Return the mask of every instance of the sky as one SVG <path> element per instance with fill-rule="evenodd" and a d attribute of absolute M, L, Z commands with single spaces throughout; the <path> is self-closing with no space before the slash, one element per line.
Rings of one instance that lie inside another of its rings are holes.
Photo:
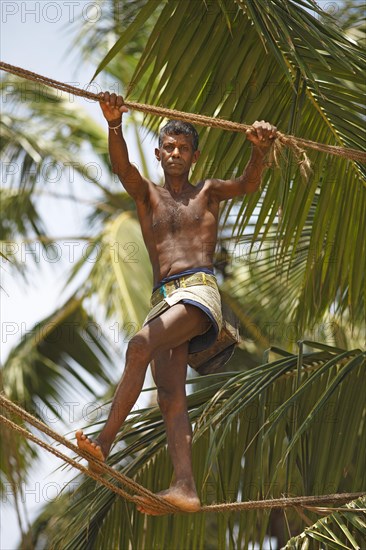
<path fill-rule="evenodd" d="M 95 2 L 84 0 L 33 1 L 29 0 L 1 0 L 0 5 L 1 12 L 0 31 L 0 57 L 3 61 L 60 81 L 67 82 L 82 87 L 87 85 L 94 73 L 94 67 L 81 61 L 76 51 L 72 51 L 70 45 L 81 20 L 91 25 L 103 17 L 103 8 Z M 17 278 L 13 279 L 6 265 L 2 261 L 1 270 L 1 344 L 1 361 L 4 362 L 10 350 L 25 333 L 29 332 L 34 324 L 51 313 L 64 302 L 65 296 L 62 292 L 66 272 L 70 267 L 70 257 L 66 255 L 56 267 L 37 248 L 22 249 L 23 261 L 32 262 L 31 257 L 36 257 L 36 266 L 32 269 L 31 286 L 26 286 Z M 61 462 L 41 450 L 41 461 L 31 474 L 25 490 L 26 503 L 31 518 L 48 502 L 59 494 L 65 483 L 75 475 L 71 471 L 58 469 Z M 85 219 L 85 212 L 82 206 L 72 205 L 68 200 L 53 200 L 48 197 L 40 200 L 40 210 L 44 216 L 49 234 L 66 237 L 81 234 L 80 220 Z M 9 493 L 4 495 L 1 507 L 1 529 L 0 550 L 15 550 L 19 541 L 18 524 Z M 58 192 L 72 192 L 79 196 L 90 196 L 90 187 L 78 177 L 65 189 L 61 183 L 54 190 Z M 82 98 L 70 98 L 83 107 L 102 125 L 107 126 L 98 105 Z M 132 146 L 132 160 L 135 153 Z"/>

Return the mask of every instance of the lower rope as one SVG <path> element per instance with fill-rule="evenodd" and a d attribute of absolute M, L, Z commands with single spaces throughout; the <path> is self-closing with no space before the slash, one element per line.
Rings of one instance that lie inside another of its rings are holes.
<path fill-rule="evenodd" d="M 209 116 L 191 113 L 128 101 L 124 101 L 125 107 L 148 114 L 151 114 L 172 119 L 178 119 L 195 124 L 237 132 L 246 132 L 252 126 L 244 124 Z M 352 160 L 366 163 L 366 152 L 359 150 L 337 146 L 333 146 L 303 139 L 277 132 L 277 137 L 276 142 L 287 147 L 291 148 L 299 163 L 301 169 L 307 170 L 307 166 L 309 162 L 303 148 L 309 148 L 326 153 L 343 157 Z M 38 74 L 16 66 L 0 61 L 0 69 L 20 77 L 25 78 L 31 81 L 46 85 L 74 95 L 90 99 L 97 101 L 101 101 L 100 94 L 96 94 Z"/>
<path fill-rule="evenodd" d="M 306 508 L 315 507 L 319 504 L 327 504 L 337 502 L 348 502 L 364 496 L 366 493 L 359 492 L 357 493 L 348 493 L 312 496 L 288 497 L 273 499 L 269 499 L 258 501 L 251 501 L 215 504 L 201 507 L 201 511 L 206 512 L 217 512 L 238 511 L 258 509 L 286 508 L 289 507 L 302 507 Z M 356 508 L 355 511 L 363 512 L 366 510 L 362 508 Z"/>
<path fill-rule="evenodd" d="M 68 448 L 76 454 L 97 466 L 103 473 L 108 474 L 123 485 L 147 499 L 152 508 L 171 513 L 179 511 L 179 509 L 157 495 L 153 493 L 128 477 L 117 471 L 87 452 L 81 449 L 39 420 L 4 396 L 0 394 L 0 403 L 6 410 L 24 420 L 56 441 Z M 82 466 L 74 460 L 68 457 L 50 445 L 39 439 L 33 434 L 1 415 L 0 419 L 2 423 L 6 424 L 26 437 L 81 471 L 120 495 L 130 501 L 134 501 L 134 497 L 115 486 L 109 483 L 101 476 Z"/>
<path fill-rule="evenodd" d="M 141 495 L 148 501 L 148 505 L 154 510 L 163 514 L 178 513 L 182 511 L 165 500 L 94 457 L 87 452 L 80 449 L 62 436 L 55 432 L 42 422 L 4 396 L 0 394 L 0 402 L 6 410 L 18 416 L 57 441 L 72 450 L 81 457 L 98 466 L 102 472 L 110 475 L 117 481 Z M 302 507 L 307 508 L 321 504 L 352 501 L 362 496 L 366 493 L 344 493 L 328 495 L 292 497 L 276 499 L 268 499 L 264 500 L 215 504 L 202 506 L 199 512 L 221 512 L 294 507 Z M 15 431 L 70 465 L 100 483 L 119 496 L 131 502 L 138 503 L 140 499 L 128 493 L 121 488 L 109 482 L 99 474 L 92 471 L 37 437 L 28 430 L 18 425 L 0 413 L 0 421 L 8 428 Z M 364 512 L 362 508 L 349 509 L 350 512 Z"/>

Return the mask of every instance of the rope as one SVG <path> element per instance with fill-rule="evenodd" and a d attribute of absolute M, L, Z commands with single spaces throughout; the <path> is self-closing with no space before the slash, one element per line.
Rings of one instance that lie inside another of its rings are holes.
<path fill-rule="evenodd" d="M 116 493 L 123 498 L 132 501 L 131 495 L 120 488 L 110 483 L 92 471 L 82 465 L 78 462 L 59 451 L 47 443 L 41 440 L 29 431 L 16 424 L 2 415 L 0 415 L 0 420 L 4 425 L 20 434 L 30 440 L 78 470 L 83 473 L 88 475 L 96 481 L 100 481 L 101 482 L 112 491 Z"/>
<path fill-rule="evenodd" d="M 354 500 L 365 495 L 365 493 L 343 493 L 339 494 L 334 494 L 314 496 L 286 497 L 287 498 L 272 499 L 257 501 L 253 501 L 226 503 L 204 506 L 200 510 L 204 512 L 218 512 L 237 511 L 257 509 L 288 508 L 287 507 L 299 507 L 309 508 L 314 506 L 314 511 L 316 511 L 316 505 L 321 503 L 325 504 L 335 502 L 344 502 Z M 357 510 L 360 512 L 364 512 L 366 510 L 362 508 L 350 509 L 350 511 Z"/>
<path fill-rule="evenodd" d="M 129 101 L 123 101 L 128 108 L 142 112 L 146 114 L 151 114 L 172 119 L 177 119 L 199 125 L 237 132 L 245 132 L 253 126 L 199 114 L 188 113 L 181 111 Z M 308 148 L 327 153 L 339 156 L 352 160 L 366 163 L 366 152 L 359 150 L 337 146 L 333 146 L 316 142 L 277 132 L 277 138 L 274 143 L 286 146 L 293 151 L 300 165 L 300 169 L 304 169 L 305 173 L 309 171 L 309 162 L 303 148 Z M 74 95 L 98 101 L 102 101 L 100 95 L 92 92 L 80 89 L 65 83 L 52 79 L 13 65 L 0 61 L 0 70 L 2 70 L 38 83 L 46 85 Z"/>
<path fill-rule="evenodd" d="M 149 506 L 160 511 L 165 511 L 169 510 L 170 513 L 179 511 L 177 507 L 173 506 L 164 499 L 153 493 L 128 477 L 124 475 L 75 445 L 42 422 L 4 396 L 0 394 L 0 403 L 6 410 L 16 415 L 53 439 L 71 450 L 76 454 L 84 458 L 94 465 L 96 465 L 101 472 L 109 475 L 131 490 L 141 495 L 149 501 Z M 39 445 L 50 452 L 101 483 L 127 500 L 134 502 L 134 497 L 115 486 L 109 483 L 101 476 L 82 466 L 77 462 L 62 453 L 38 438 L 35 435 L 14 423 L 2 415 L 0 415 L 0 420 L 21 434 Z"/>
<path fill-rule="evenodd" d="M 145 500 L 143 501 L 137 496 L 133 496 L 117 486 L 108 481 L 99 474 L 83 466 L 78 462 L 53 447 L 36 436 L 28 430 L 16 424 L 8 418 L 0 414 L 0 420 L 4 425 L 37 444 L 41 447 L 106 487 L 113 492 L 130 502 L 147 504 L 154 510 L 164 514 L 181 512 L 181 510 L 126 476 L 110 467 L 87 452 L 80 449 L 72 443 L 8 399 L 0 393 L 0 402 L 7 411 L 15 414 L 35 427 L 95 465 L 104 473 L 110 474 L 117 481 L 143 496 Z M 238 511 L 256 509 L 265 509 L 295 507 L 308 507 L 336 502 L 345 502 L 357 499 L 366 493 L 344 493 L 327 495 L 293 497 L 255 501 L 214 504 L 201 507 L 200 512 L 219 512 Z M 364 508 L 349 509 L 350 512 L 364 512 Z M 326 510 L 322 507 L 322 513 Z"/>

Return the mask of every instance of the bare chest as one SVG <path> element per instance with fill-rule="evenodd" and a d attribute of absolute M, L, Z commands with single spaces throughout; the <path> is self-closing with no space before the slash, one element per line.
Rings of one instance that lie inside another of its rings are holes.
<path fill-rule="evenodd" d="M 188 203 L 171 200 L 158 204 L 154 210 L 153 217 L 153 229 L 169 229 L 173 232 L 190 227 L 190 226 L 199 224 L 205 215 L 205 207 L 197 200 L 190 200 L 186 202 Z"/>
<path fill-rule="evenodd" d="M 196 195 L 197 196 L 183 198 L 176 200 L 169 196 L 161 198 L 154 206 L 152 214 L 152 228 L 154 232 L 162 232 L 177 233 L 182 231 L 186 232 L 190 232 L 199 230 L 200 226 L 207 221 L 207 219 L 210 214 L 208 210 L 207 203 L 202 196 Z"/>

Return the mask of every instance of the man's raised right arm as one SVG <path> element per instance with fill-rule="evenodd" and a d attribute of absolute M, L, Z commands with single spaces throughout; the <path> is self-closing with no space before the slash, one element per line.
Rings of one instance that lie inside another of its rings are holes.
<path fill-rule="evenodd" d="M 145 201 L 148 195 L 149 187 L 149 183 L 147 179 L 143 177 L 135 166 L 130 163 L 127 146 L 122 133 L 122 114 L 128 111 L 123 102 L 123 98 L 113 93 L 106 92 L 101 95 L 100 105 L 109 127 L 109 151 L 113 173 L 117 174 L 126 190 L 135 201 Z"/>

